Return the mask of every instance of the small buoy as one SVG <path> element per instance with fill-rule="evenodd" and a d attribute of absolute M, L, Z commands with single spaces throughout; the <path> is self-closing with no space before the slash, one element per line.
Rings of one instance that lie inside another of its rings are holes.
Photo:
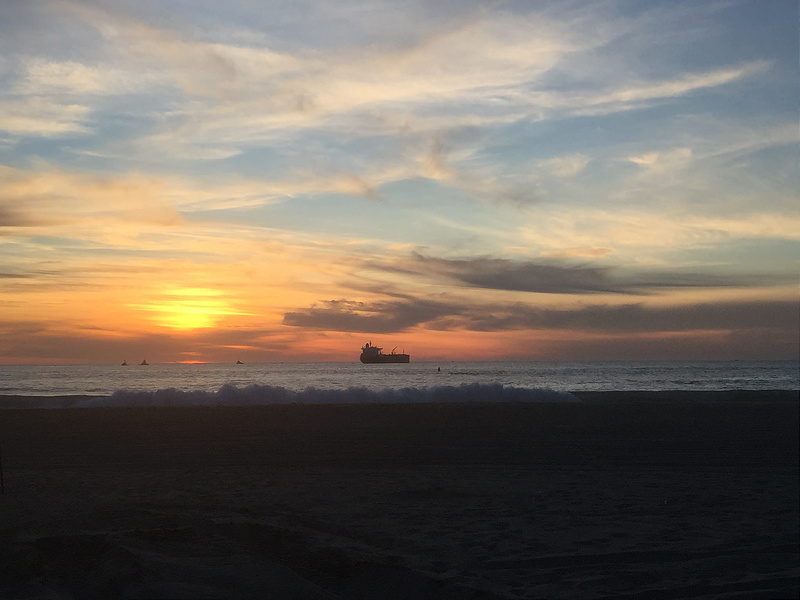
<path fill-rule="evenodd" d="M 441 367 L 437 367 L 437 372 L 441 372 Z"/>

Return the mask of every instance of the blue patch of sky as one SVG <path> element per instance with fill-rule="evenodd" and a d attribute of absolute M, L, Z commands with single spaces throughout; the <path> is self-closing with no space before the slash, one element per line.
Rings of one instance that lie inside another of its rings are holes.
<path fill-rule="evenodd" d="M 665 251 L 664 258 L 673 264 L 691 264 L 712 266 L 715 272 L 738 273 L 754 276 L 766 275 L 773 279 L 772 284 L 789 284 L 797 282 L 800 263 L 800 240 L 795 240 L 768 238 L 744 238 L 721 242 L 703 247 L 675 248 Z"/>
<path fill-rule="evenodd" d="M 212 39 L 219 40 L 220 34 L 229 36 L 231 43 L 248 45 L 248 32 L 254 33 L 250 41 L 258 45 L 266 37 L 272 50 L 294 52 L 311 48 L 324 51 L 366 44 L 373 45 L 404 44 L 437 21 L 457 15 L 465 9 L 463 1 L 456 9 L 446 2 L 422 3 L 415 7 L 406 2 L 401 3 L 356 1 L 352 2 L 253 2 L 249 0 L 230 0 L 225 3 L 223 11 L 217 0 L 174 0 L 169 3 L 169 14 L 165 14 L 164 3 L 158 0 L 126 1 L 126 10 L 152 22 L 167 19 L 176 27 L 180 25 L 175 15 L 179 15 L 196 29 L 195 34 L 202 38 L 205 31 Z M 415 15 L 420 17 L 415 20 L 408 18 Z"/>
<path fill-rule="evenodd" d="M 2 3 L 2 18 L 0 18 L 0 50 L 6 56 L 32 57 L 41 55 L 41 48 L 47 48 L 47 52 L 52 60 L 69 61 L 91 60 L 96 54 L 97 49 L 102 40 L 96 29 L 59 11 L 56 4 L 11 1 Z"/>
<path fill-rule="evenodd" d="M 25 166 L 32 157 L 56 162 L 63 166 L 78 166 L 94 171 L 117 172 L 131 168 L 132 155 L 128 154 L 123 158 L 109 148 L 109 144 L 120 142 L 125 143 L 132 138 L 140 135 L 150 127 L 151 119 L 144 117 L 111 110 L 112 111 L 94 112 L 83 125 L 90 131 L 69 133 L 51 137 L 43 137 L 31 134 L 19 137 L 14 146 L 7 153 L 0 148 L 0 160 L 5 164 L 16 166 Z"/>
<path fill-rule="evenodd" d="M 737 56 L 773 60 L 785 64 L 796 66 L 798 61 L 798 50 L 800 43 L 797 30 L 800 5 L 794 0 L 775 0 L 766 2 L 762 1 L 740 2 L 733 3 L 722 14 L 726 17 L 727 33 L 726 39 L 727 43 L 718 47 L 721 54 L 735 52 Z"/>
<path fill-rule="evenodd" d="M 730 176 L 736 179 L 736 184 L 738 188 L 761 190 L 770 193 L 788 193 L 796 199 L 800 194 L 798 162 L 800 164 L 800 148 L 795 141 L 779 144 L 754 148 L 732 153 L 724 161 L 724 166 L 734 169 Z M 793 208 L 800 208 L 796 203 Z"/>
<path fill-rule="evenodd" d="M 232 172 L 241 177 L 268 180 L 272 179 L 279 180 L 285 179 L 293 170 L 304 168 L 301 157 L 293 151 L 284 148 L 265 145 L 241 148 L 241 153 L 224 159 L 204 161 L 192 161 L 185 163 L 178 162 L 170 165 L 170 172 L 179 172 L 192 173 L 205 177 L 217 175 L 221 177 L 228 178 Z"/>
<path fill-rule="evenodd" d="M 532 161 L 541 161 L 556 157 L 582 153 L 592 157 L 600 155 L 604 158 L 609 158 L 609 148 L 619 147 L 625 153 L 649 150 L 661 147 L 666 136 L 674 133 L 671 118 L 681 113 L 675 107 L 659 106 L 642 111 L 629 111 L 600 116 L 573 117 L 536 122 L 522 122 L 505 126 L 486 138 L 486 145 L 476 153 L 475 159 L 486 164 L 499 163 L 511 169 Z"/>
<path fill-rule="evenodd" d="M 636 59 L 641 65 L 692 72 L 725 67 L 752 60 L 782 60 L 796 55 L 798 6 L 793 0 L 760 1 L 699 4 L 695 2 L 678 2 L 669 0 L 660 2 L 631 2 L 626 6 L 632 11 L 641 10 L 659 15 L 655 35 L 639 48 Z M 664 37 L 660 37 L 661 32 L 670 32 Z"/>
<path fill-rule="evenodd" d="M 441 223 L 445 221 L 473 222 L 478 226 L 481 222 L 481 206 L 473 204 L 472 210 L 465 214 L 465 196 L 460 192 L 442 187 L 438 182 L 421 178 L 401 181 L 383 186 L 378 190 L 380 198 L 374 199 L 338 194 L 319 194 L 294 197 L 275 204 L 220 211 L 200 211 L 185 215 L 188 221 L 207 220 L 232 222 L 330 236 L 357 239 L 383 239 L 388 243 L 431 245 L 458 243 L 464 234 L 456 228 L 450 231 Z"/>
<path fill-rule="evenodd" d="M 366 183 L 370 183 L 369 178 L 372 173 L 379 172 L 382 166 L 394 165 L 403 160 L 403 141 L 389 136 L 375 136 L 341 135 L 333 132 L 315 131 L 299 135 L 290 141 L 244 148 L 239 155 L 220 161 L 210 162 L 204 169 L 205 174 L 217 170 L 224 172 L 234 172 L 241 176 L 265 179 L 274 178 L 281 180 L 303 176 L 334 177 L 338 175 L 364 176 Z"/>
<path fill-rule="evenodd" d="M 794 85 L 778 75 L 774 67 L 769 65 L 765 71 L 753 74 L 721 86 L 696 90 L 688 95 L 683 103 L 684 110 L 708 114 L 716 118 L 724 117 L 746 119 L 751 122 L 762 115 L 771 115 L 795 120 L 797 111 L 797 97 L 790 88 Z"/>
<path fill-rule="evenodd" d="M 472 202 L 468 194 L 431 179 L 419 177 L 390 182 L 382 186 L 379 191 L 382 197 L 402 208 L 407 208 L 417 210 L 431 209 L 432 214 L 439 213 L 445 216 L 464 219 L 469 217 L 469 212 L 465 212 L 465 203 L 470 204 Z"/>
<path fill-rule="evenodd" d="M 29 137 L 15 138 L 13 142 L 7 145 L 0 143 L 0 164 L 5 166 L 23 169 L 31 166 L 31 159 L 40 158 L 61 162 L 65 154 L 65 145 L 72 141 L 79 139 L 77 135 L 70 135 L 56 143 L 51 139 L 39 137 Z"/>
<path fill-rule="evenodd" d="M 334 132 L 317 131 L 313 135 L 314 145 L 305 147 L 304 150 L 309 150 L 314 160 L 335 170 L 347 172 L 352 171 L 361 171 L 366 164 L 373 165 L 383 163 L 391 163 L 397 158 L 398 144 L 398 137 L 382 135 L 361 135 L 359 131 L 354 131 L 353 135 L 344 135 Z"/>

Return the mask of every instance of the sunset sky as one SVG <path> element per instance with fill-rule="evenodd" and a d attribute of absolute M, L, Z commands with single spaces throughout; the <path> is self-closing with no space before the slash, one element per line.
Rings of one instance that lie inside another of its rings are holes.
<path fill-rule="evenodd" d="M 800 334 L 800 157 L 798 127 L 798 4 L 795 0 L 535 2 L 399 1 L 88 0 L 0 2 L 0 363 L 90 363 L 206 361 L 356 360 L 364 341 L 410 353 L 413 360 L 532 359 L 797 359 Z"/>

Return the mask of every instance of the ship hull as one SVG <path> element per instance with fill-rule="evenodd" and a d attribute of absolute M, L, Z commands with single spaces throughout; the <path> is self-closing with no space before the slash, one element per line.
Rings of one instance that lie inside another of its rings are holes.
<path fill-rule="evenodd" d="M 361 356 L 360 361 L 365 364 L 374 364 L 397 363 L 410 363 L 410 356 L 407 354 L 381 354 L 376 356 Z"/>

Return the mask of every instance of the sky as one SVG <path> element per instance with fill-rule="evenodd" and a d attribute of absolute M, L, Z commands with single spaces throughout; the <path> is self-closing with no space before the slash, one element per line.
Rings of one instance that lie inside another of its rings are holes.
<path fill-rule="evenodd" d="M 659 360 L 798 359 L 800 354 L 800 178 L 798 4 L 795 0 L 715 1 L 353 1 L 135 0 L 79 1 L 1 0 L 0 5 L 0 363 L 226 362 L 356 360 L 365 341 L 424 360 Z"/>

